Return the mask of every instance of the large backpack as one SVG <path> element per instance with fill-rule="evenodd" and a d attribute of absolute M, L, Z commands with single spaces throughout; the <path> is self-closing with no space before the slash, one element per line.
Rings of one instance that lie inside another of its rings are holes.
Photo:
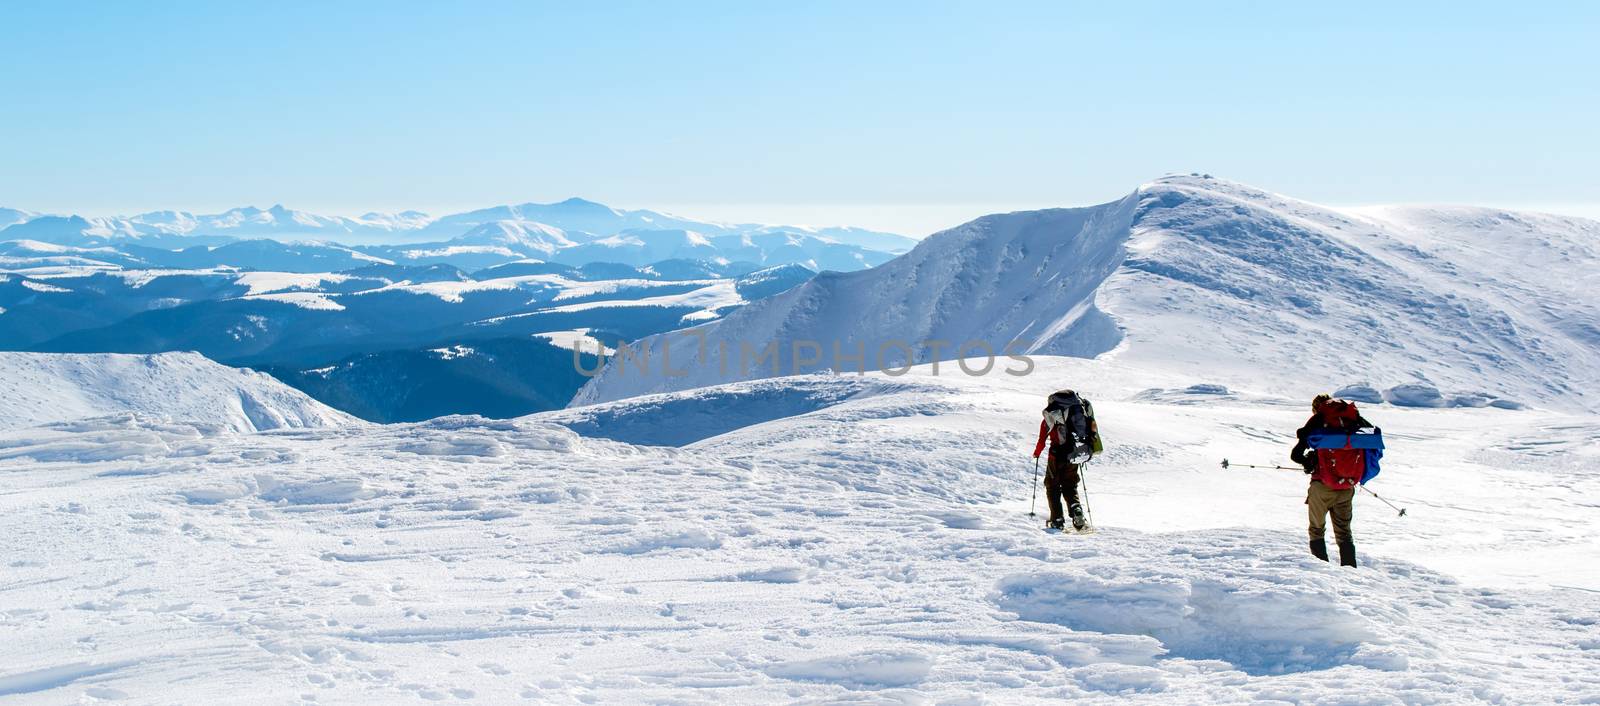
<path fill-rule="evenodd" d="M 1384 445 L 1380 429 L 1361 430 L 1354 423 L 1361 417 L 1354 403 L 1341 400 L 1332 400 L 1325 405 L 1320 414 L 1327 428 L 1312 431 L 1307 437 L 1307 446 L 1315 451 L 1318 465 L 1313 477 L 1329 488 L 1341 490 L 1354 488 L 1357 484 L 1364 484 L 1379 474 Z"/>
<path fill-rule="evenodd" d="M 1050 395 L 1042 414 L 1046 424 L 1053 431 L 1059 430 L 1062 434 L 1062 446 L 1069 450 L 1067 455 L 1085 460 L 1090 455 L 1100 453 L 1103 449 L 1094 415 L 1092 404 L 1072 390 L 1062 390 Z"/>

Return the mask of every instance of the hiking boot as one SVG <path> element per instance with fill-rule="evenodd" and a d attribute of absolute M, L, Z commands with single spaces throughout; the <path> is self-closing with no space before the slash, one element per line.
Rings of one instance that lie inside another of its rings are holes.
<path fill-rule="evenodd" d="M 1087 525 L 1081 505 L 1073 504 L 1070 509 L 1071 518 L 1075 530 L 1083 530 Z"/>
<path fill-rule="evenodd" d="M 1338 541 L 1338 545 L 1341 566 L 1357 567 L 1356 554 L 1355 548 L 1353 540 Z"/>
<path fill-rule="evenodd" d="M 1314 557 L 1324 561 L 1329 561 L 1329 557 L 1327 549 L 1326 542 L 1324 538 L 1310 540 L 1310 550 Z"/>
<path fill-rule="evenodd" d="M 1047 522 L 1046 528 L 1051 529 L 1064 530 L 1065 525 L 1065 521 L 1061 519 L 1052 519 Z"/>

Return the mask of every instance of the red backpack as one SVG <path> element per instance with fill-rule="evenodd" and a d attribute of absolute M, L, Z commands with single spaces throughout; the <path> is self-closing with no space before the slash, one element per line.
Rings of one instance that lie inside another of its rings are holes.
<path fill-rule="evenodd" d="M 1345 490 L 1354 488 L 1366 474 L 1366 462 L 1367 450 L 1349 447 L 1340 449 L 1317 449 L 1317 470 L 1312 476 L 1326 487 L 1336 490 Z"/>
<path fill-rule="evenodd" d="M 1356 448 L 1347 441 L 1342 448 L 1316 448 L 1317 469 L 1313 477 L 1330 489 L 1345 490 L 1354 488 L 1366 475 L 1367 451 L 1363 448 Z M 1320 413 L 1327 428 L 1331 430 L 1352 430 L 1359 414 L 1354 403 L 1341 400 L 1333 400 L 1324 405 Z"/>

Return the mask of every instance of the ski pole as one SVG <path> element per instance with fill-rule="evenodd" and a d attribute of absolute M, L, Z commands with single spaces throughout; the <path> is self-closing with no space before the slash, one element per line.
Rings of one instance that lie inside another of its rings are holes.
<path fill-rule="evenodd" d="M 1039 456 L 1034 456 L 1034 477 L 1032 489 L 1032 499 L 1030 503 L 1030 517 L 1037 517 L 1035 512 L 1037 496 L 1038 482 Z"/>
<path fill-rule="evenodd" d="M 1368 489 L 1362 484 L 1358 484 L 1359 487 L 1375 498 L 1392 508 L 1398 511 L 1398 517 L 1402 517 L 1406 516 L 1406 509 L 1396 506 L 1369 489 Z"/>

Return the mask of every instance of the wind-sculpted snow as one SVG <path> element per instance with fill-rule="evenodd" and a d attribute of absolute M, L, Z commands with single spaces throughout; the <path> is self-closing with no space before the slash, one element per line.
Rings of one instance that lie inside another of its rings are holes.
<path fill-rule="evenodd" d="M 1125 552 L 1115 557 L 1087 554 L 1066 569 L 1011 575 L 998 581 L 994 598 L 1000 607 L 1016 613 L 1021 619 L 1110 634 L 1147 635 L 1157 638 L 1169 654 L 1199 660 L 1220 660 L 1251 674 L 1276 674 L 1328 669 L 1349 663 L 1403 671 L 1408 664 L 1404 651 L 1389 647 L 1399 641 L 1409 622 L 1402 614 L 1381 615 L 1377 621 L 1366 616 L 1403 600 L 1388 592 L 1393 586 L 1374 573 L 1310 574 L 1300 570 L 1310 560 L 1296 552 L 1259 552 L 1252 532 L 1210 532 L 1207 547 L 1172 546 L 1129 536 Z M 1391 629 L 1381 634 L 1379 624 Z"/>
<path fill-rule="evenodd" d="M 1600 351 L 1582 331 L 1600 312 L 1593 297 L 1575 288 L 1594 281 L 1600 255 L 1593 238 L 1600 225 L 1583 220 L 1500 213 L 1487 209 L 1450 209 L 1473 218 L 1429 218 L 1407 209 L 1341 212 L 1216 179 L 1173 178 L 1147 185 L 1128 245 L 1129 261 L 1105 283 L 1098 300 L 1129 337 L 1117 359 L 1147 368 L 1199 368 L 1220 380 L 1296 394 L 1360 383 L 1382 387 L 1387 402 L 1428 406 L 1520 406 L 1524 402 L 1590 410 L 1598 404 L 1591 381 L 1600 379 Z"/>
<path fill-rule="evenodd" d="M 328 407 L 260 372 L 227 368 L 192 352 L 151 355 L 7 353 L 0 353 L 0 428 L 14 428 L 92 417 L 132 413 L 198 423 L 230 431 L 243 432 L 302 427 L 342 426 L 359 423 L 354 419 Z"/>
<path fill-rule="evenodd" d="M 455 701 L 587 703 L 954 702 L 979 699 L 1000 703 L 1579 703 L 1600 689 L 1590 664 L 1600 640 L 1600 575 L 1589 561 L 1600 428 L 1592 418 L 1491 409 L 1363 409 L 1395 433 L 1377 489 L 1411 505 L 1406 519 L 1360 497 L 1355 515 L 1363 569 L 1346 571 L 1305 555 L 1302 474 L 1217 467 L 1218 456 L 1267 460 L 1283 455 L 1303 410 L 1262 393 L 1092 361 L 1040 358 L 1038 373 L 1094 398 L 1109 452 L 1085 469 L 1097 535 L 1046 536 L 1028 516 L 1029 449 L 1041 400 L 1035 380 L 933 378 L 925 365 L 902 378 L 825 376 L 748 383 L 583 409 L 595 432 L 675 427 L 694 442 L 674 447 L 636 445 L 574 433 L 570 411 L 502 422 L 458 415 L 416 424 L 288 430 L 243 436 L 210 426 L 129 415 L 0 432 L 0 535 L 8 538 L 0 595 L 0 696 L 48 703 L 100 700 L 226 703 Z M 739 428 L 713 435 L 688 431 L 721 411 L 746 416 Z M 1207 407 L 1134 399 L 1153 388 L 1214 399 Z M 762 420 L 758 407 L 783 404 L 782 385 L 794 384 L 797 414 Z"/>
<path fill-rule="evenodd" d="M 1329 209 L 1217 179 L 1173 176 L 1143 186 L 1124 199 L 1096 207 L 992 215 L 929 237 L 909 253 L 873 270 L 819 278 L 693 331 L 655 335 L 635 345 L 658 362 L 651 374 L 611 366 L 579 393 L 576 405 L 745 379 L 820 370 L 893 369 L 907 355 L 917 362 L 1004 353 L 1012 345 L 1031 354 L 1109 357 L 1149 370 L 1198 371 L 1217 383 L 1297 396 L 1354 385 L 1373 387 L 1388 403 L 1430 406 L 1541 405 L 1570 410 L 1600 407 L 1600 307 L 1591 293 L 1600 287 L 1600 222 L 1467 208 Z M 758 351 L 771 344 L 780 358 L 777 367 L 740 363 L 740 346 Z M 686 376 L 662 375 L 663 351 L 676 367 L 683 360 Z"/>
<path fill-rule="evenodd" d="M 665 446 L 682 446 L 757 424 L 803 415 L 851 400 L 892 393 L 914 391 L 929 398 L 925 403 L 932 410 L 945 389 L 934 385 L 893 384 L 877 380 L 823 376 L 805 376 L 745 383 L 700 390 L 687 394 L 656 395 L 630 399 L 609 405 L 578 408 L 539 415 L 538 419 L 561 424 L 585 436 L 611 439 L 635 444 Z"/>

